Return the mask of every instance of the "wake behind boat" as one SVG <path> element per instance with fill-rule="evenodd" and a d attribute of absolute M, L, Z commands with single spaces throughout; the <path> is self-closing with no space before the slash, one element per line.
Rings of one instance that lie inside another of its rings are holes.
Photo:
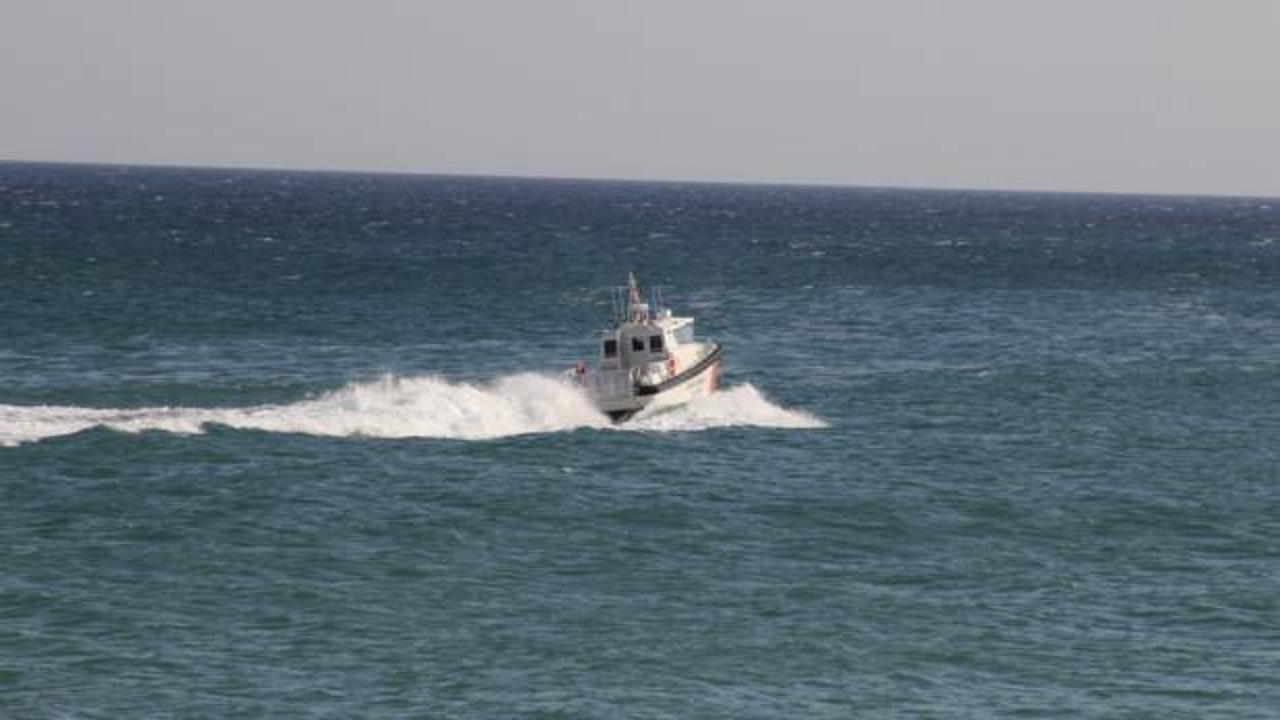
<path fill-rule="evenodd" d="M 673 407 L 714 392 L 719 383 L 722 348 L 718 342 L 698 342 L 694 336 L 694 318 L 673 316 L 670 309 L 661 306 L 660 294 L 654 292 L 651 302 L 646 302 L 632 273 L 627 286 L 619 288 L 615 300 L 615 327 L 602 333 L 598 368 L 589 370 L 582 361 L 571 371 L 578 382 L 586 388 L 596 405 L 616 422 L 624 421 L 643 409 Z"/>

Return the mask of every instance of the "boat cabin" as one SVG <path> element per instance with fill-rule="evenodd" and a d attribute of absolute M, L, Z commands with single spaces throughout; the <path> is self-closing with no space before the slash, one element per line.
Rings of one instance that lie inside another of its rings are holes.
<path fill-rule="evenodd" d="M 615 329 L 603 332 L 601 340 L 601 357 L 600 366 L 602 370 L 615 370 L 634 367 L 642 367 L 650 363 L 664 361 L 673 355 L 677 347 L 694 342 L 693 319 L 672 317 L 669 311 L 665 311 L 655 319 L 645 318 L 639 321 L 623 323 Z"/>

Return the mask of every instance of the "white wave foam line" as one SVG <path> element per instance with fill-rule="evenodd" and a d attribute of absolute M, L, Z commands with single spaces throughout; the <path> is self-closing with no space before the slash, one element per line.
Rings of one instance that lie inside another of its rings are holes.
<path fill-rule="evenodd" d="M 40 406 L 32 407 L 0 405 L 0 444 L 8 445 L 76 432 L 100 425 L 127 432 L 158 430 L 180 433 L 200 433 L 208 422 L 237 428 L 331 436 L 418 437 L 477 439 L 610 425 L 581 391 L 556 378 L 533 374 L 508 375 L 483 385 L 450 382 L 434 376 L 400 379 L 388 376 L 376 382 L 354 383 L 338 390 L 292 404 L 234 408 L 168 408 L 102 409 Z"/>
<path fill-rule="evenodd" d="M 653 413 L 643 412 L 619 428 L 646 431 L 698 431 L 719 427 L 746 426 L 800 429 L 826 428 L 827 424 L 819 418 L 806 412 L 784 408 L 773 403 L 751 384 L 744 384 L 727 388 L 678 407 Z"/>
<path fill-rule="evenodd" d="M 611 428 L 611 422 L 595 408 L 583 391 L 553 376 L 524 373 L 501 377 L 486 384 L 451 382 L 435 376 L 412 378 L 385 377 L 375 382 L 353 383 L 335 391 L 294 403 L 243 408 L 172 408 L 102 409 L 77 407 L 0 405 L 0 445 L 11 445 L 75 433 L 98 425 L 126 432 L 157 430 L 188 434 L 200 434 L 210 422 L 235 428 L 329 436 L 355 436 L 393 438 L 417 437 L 474 440 L 585 428 Z M 769 402 L 751 385 L 742 385 L 663 413 L 640 417 L 616 429 L 658 431 L 697 430 L 734 425 L 804 428 L 826 426 L 821 421 L 805 413 L 783 409 Z"/>

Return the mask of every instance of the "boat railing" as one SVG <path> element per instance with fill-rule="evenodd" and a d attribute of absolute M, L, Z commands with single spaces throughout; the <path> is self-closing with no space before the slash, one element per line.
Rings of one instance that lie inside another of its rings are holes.
<path fill-rule="evenodd" d="M 636 321 L 634 314 L 638 312 L 645 322 L 651 317 L 661 316 L 664 310 L 661 286 L 649 286 L 647 298 L 641 289 L 633 285 L 614 286 L 611 299 L 615 324 Z"/>

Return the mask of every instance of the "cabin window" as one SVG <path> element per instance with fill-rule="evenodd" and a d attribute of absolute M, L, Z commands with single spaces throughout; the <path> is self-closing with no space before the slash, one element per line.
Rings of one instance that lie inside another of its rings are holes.
<path fill-rule="evenodd" d="M 632 337 L 632 348 L 634 352 L 643 352 L 645 348 L 643 338 L 639 337 Z"/>
<path fill-rule="evenodd" d="M 663 351 L 663 336 L 659 334 L 650 336 L 649 341 L 649 347 L 651 352 L 657 353 Z"/>
<path fill-rule="evenodd" d="M 617 356 L 618 352 L 618 343 L 616 339 L 606 339 L 603 344 L 604 358 L 612 358 Z"/>
<path fill-rule="evenodd" d="M 673 334 L 677 342 L 682 344 L 694 342 L 694 334 L 692 325 L 685 325 L 675 330 Z"/>

